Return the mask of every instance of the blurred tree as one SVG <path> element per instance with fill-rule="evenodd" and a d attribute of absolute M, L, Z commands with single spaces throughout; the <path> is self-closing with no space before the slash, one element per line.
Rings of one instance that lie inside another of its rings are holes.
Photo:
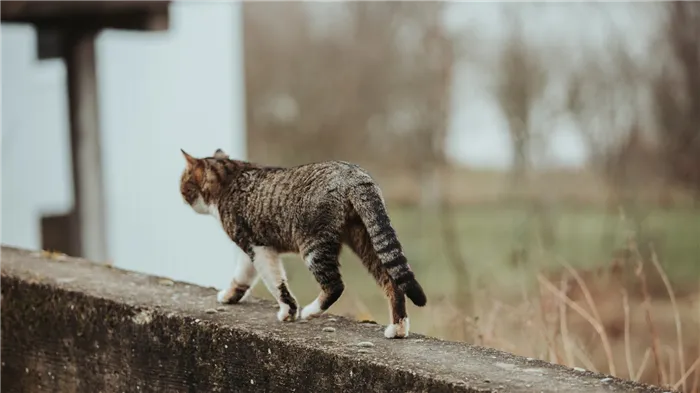
<path fill-rule="evenodd" d="M 659 164 L 653 157 L 652 148 L 642 132 L 646 125 L 641 115 L 646 109 L 642 99 L 644 90 L 649 84 L 649 65 L 640 63 L 634 60 L 618 36 L 612 39 L 606 52 L 609 64 L 605 64 L 598 58 L 592 58 L 571 74 L 567 92 L 566 109 L 576 121 L 582 138 L 590 154 L 589 165 L 604 177 L 611 189 L 624 191 L 634 187 L 634 183 L 644 182 L 655 175 L 654 167 Z"/>
<path fill-rule="evenodd" d="M 497 85 L 496 96 L 507 120 L 510 134 L 513 152 L 512 177 L 512 187 L 517 191 L 522 187 L 531 163 L 530 157 L 531 149 L 531 115 L 533 106 L 541 97 L 546 86 L 546 73 L 535 52 L 533 52 L 524 38 L 522 22 L 510 12 L 507 16 L 510 27 L 509 36 L 500 57 L 499 81 Z"/>
<path fill-rule="evenodd" d="M 669 177 L 693 189 L 696 195 L 696 199 L 700 197 L 700 2 L 670 2 L 665 4 L 668 11 L 663 40 L 671 49 L 671 60 L 666 63 L 660 76 L 655 80 L 653 90 L 662 146 Z"/>
<path fill-rule="evenodd" d="M 420 184 L 421 200 L 432 206 L 440 197 L 439 168 L 443 165 L 452 59 L 452 40 L 441 28 L 444 3 L 437 2 L 350 2 L 333 4 L 311 3 L 248 3 L 244 4 L 244 21 L 249 153 L 252 159 L 274 164 L 290 165 L 329 159 L 340 159 L 358 162 L 382 177 L 396 172 L 410 174 Z"/>

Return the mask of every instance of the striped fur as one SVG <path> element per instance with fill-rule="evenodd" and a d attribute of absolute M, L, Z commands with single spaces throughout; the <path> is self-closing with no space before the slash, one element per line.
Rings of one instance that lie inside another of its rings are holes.
<path fill-rule="evenodd" d="M 391 323 L 385 332 L 386 337 L 404 337 L 408 335 L 408 318 L 405 305 L 405 295 L 418 307 L 426 304 L 426 297 L 409 266 L 387 212 L 381 191 L 369 174 L 357 165 L 339 161 L 315 163 L 289 168 L 269 167 L 231 159 L 219 148 L 212 157 L 195 158 L 182 151 L 187 163 L 181 178 L 181 193 L 183 198 L 196 212 L 217 217 L 226 233 L 248 256 L 239 262 L 231 286 L 219 294 L 219 302 L 236 303 L 246 297 L 258 275 L 280 304 L 279 320 L 292 321 L 298 317 L 313 318 L 328 310 L 345 291 L 338 260 L 343 244 L 353 250 L 387 295 L 391 311 Z M 301 310 L 290 290 L 279 255 L 285 253 L 300 254 L 322 290 L 317 298 Z"/>

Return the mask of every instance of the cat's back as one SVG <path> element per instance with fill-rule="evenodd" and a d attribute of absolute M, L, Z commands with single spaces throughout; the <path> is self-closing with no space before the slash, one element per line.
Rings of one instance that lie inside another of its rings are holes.
<path fill-rule="evenodd" d="M 255 209 L 261 209 L 271 214 L 283 214 L 286 210 L 314 209 L 320 206 L 335 206 L 339 209 L 345 202 L 349 191 L 356 185 L 373 181 L 367 172 L 358 165 L 342 161 L 324 161 L 289 167 L 274 167 L 259 168 L 254 175 L 255 179 L 246 199 L 249 204 L 255 205 Z"/>
<path fill-rule="evenodd" d="M 360 177 L 369 177 L 368 173 L 362 168 L 355 164 L 343 161 L 333 160 L 303 164 L 291 167 L 273 167 L 261 168 L 258 176 L 260 184 L 267 187 L 281 188 L 292 188 L 301 191 L 307 187 L 341 187 Z"/>

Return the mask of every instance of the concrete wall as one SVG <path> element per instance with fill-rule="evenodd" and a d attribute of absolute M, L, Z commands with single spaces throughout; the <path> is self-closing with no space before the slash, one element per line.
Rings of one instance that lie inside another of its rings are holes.
<path fill-rule="evenodd" d="M 98 82 L 106 196 L 107 242 L 109 258 L 118 266 L 145 272 L 163 274 L 205 285 L 223 285 L 228 279 L 226 272 L 237 252 L 217 225 L 185 208 L 179 194 L 179 177 L 184 164 L 179 148 L 198 155 L 211 154 L 219 146 L 235 157 L 245 158 L 244 86 L 242 64 L 242 45 L 241 4 L 233 2 L 175 2 L 171 7 L 170 30 L 162 33 L 103 31 L 97 41 Z M 2 25 L 2 243 L 35 249 L 41 246 L 39 222 L 41 214 L 67 212 L 72 204 L 65 69 L 61 59 L 39 62 L 36 58 L 36 34 L 30 26 Z"/>
<path fill-rule="evenodd" d="M 282 323 L 277 321 L 272 303 L 255 299 L 242 304 L 217 308 L 214 290 L 107 267 L 85 261 L 8 248 L 2 248 L 1 390 L 6 393 L 25 392 L 384 392 L 663 392 L 658 389 L 581 370 L 575 370 L 494 350 L 416 335 L 400 340 L 384 339 L 380 324 L 355 322 L 330 315 L 309 322 Z"/>

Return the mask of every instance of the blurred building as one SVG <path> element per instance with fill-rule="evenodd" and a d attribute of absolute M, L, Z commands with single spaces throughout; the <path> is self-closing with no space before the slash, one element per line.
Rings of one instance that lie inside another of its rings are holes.
<path fill-rule="evenodd" d="M 55 28 L 85 25 L 95 28 L 106 27 L 94 39 L 94 57 L 94 96 L 83 95 L 83 115 L 76 118 L 83 132 L 100 131 L 93 135 L 101 148 L 92 154 L 102 168 L 99 178 L 102 188 L 104 246 L 85 250 L 85 256 L 101 260 L 111 260 L 121 267 L 160 274 L 214 286 L 221 270 L 231 266 L 235 251 L 217 225 L 195 214 L 183 204 L 179 191 L 179 177 L 184 165 L 179 149 L 183 148 L 195 155 L 207 155 L 220 147 L 237 157 L 245 157 L 245 138 L 240 11 L 239 3 L 175 3 L 166 8 L 166 30 L 142 32 L 144 15 L 138 13 L 160 2 L 2 2 L 2 244 L 38 249 L 42 246 L 41 218 L 47 216 L 60 217 L 71 212 L 75 201 L 72 186 L 69 101 L 69 80 L 89 79 L 89 71 L 70 76 L 61 52 L 51 51 L 51 37 L 32 27 L 37 24 Z M 16 21 L 29 23 L 6 23 L 14 6 Z M 32 3 L 33 9 L 20 10 L 22 3 Z M 99 235 L 100 228 L 85 235 Z M 84 109 L 94 103 L 94 112 Z M 202 270 L 202 260 L 211 264 Z M 79 169 L 90 171 L 89 164 Z M 101 26 L 88 24 L 104 21 Z"/>

